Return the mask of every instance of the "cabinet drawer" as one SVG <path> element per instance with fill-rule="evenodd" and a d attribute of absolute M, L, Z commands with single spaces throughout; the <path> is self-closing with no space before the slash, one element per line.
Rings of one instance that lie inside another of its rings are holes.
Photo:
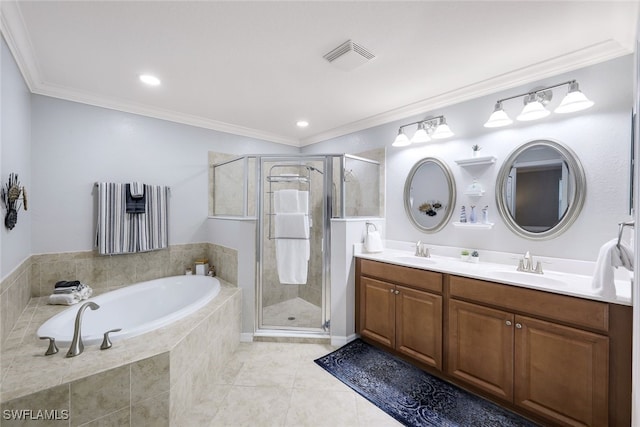
<path fill-rule="evenodd" d="M 525 313 L 606 333 L 609 329 L 609 309 L 608 304 L 599 302 L 513 286 L 494 283 L 452 275 L 449 280 L 451 297 L 462 298 L 518 312 Z"/>
<path fill-rule="evenodd" d="M 419 289 L 442 293 L 442 274 L 413 268 L 363 259 L 359 259 L 360 263 L 360 271 L 362 275 L 378 278 L 390 282 L 404 284 Z"/>

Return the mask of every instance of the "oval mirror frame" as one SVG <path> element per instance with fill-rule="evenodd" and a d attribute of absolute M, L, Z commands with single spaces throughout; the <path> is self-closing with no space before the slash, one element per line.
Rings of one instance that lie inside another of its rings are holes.
<path fill-rule="evenodd" d="M 447 225 L 452 215 L 455 203 L 456 191 L 455 182 L 450 169 L 444 162 L 437 158 L 433 157 L 426 157 L 417 162 L 410 171 L 405 181 L 404 194 L 404 203 L 405 211 L 412 224 L 421 231 L 428 233 L 436 233 Z M 440 168 L 446 181 L 448 196 L 443 207 L 447 210 L 443 212 L 441 219 L 435 225 L 430 227 L 420 223 L 415 216 L 412 208 L 411 191 L 414 177 L 421 167 L 428 163 L 433 164 Z"/>
<path fill-rule="evenodd" d="M 498 174 L 496 185 L 496 201 L 500 215 L 509 229 L 519 236 L 532 240 L 545 240 L 554 238 L 566 231 L 578 217 L 584 204 L 586 193 L 586 177 L 582 166 L 577 156 L 571 149 L 559 142 L 547 139 L 528 141 L 515 149 L 504 162 Z M 538 146 L 548 147 L 557 151 L 565 159 L 570 175 L 574 181 L 573 191 L 569 198 L 570 202 L 565 213 L 557 224 L 547 230 L 539 232 L 534 232 L 526 230 L 517 223 L 508 209 L 506 196 L 507 180 L 515 160 L 526 150 Z"/>

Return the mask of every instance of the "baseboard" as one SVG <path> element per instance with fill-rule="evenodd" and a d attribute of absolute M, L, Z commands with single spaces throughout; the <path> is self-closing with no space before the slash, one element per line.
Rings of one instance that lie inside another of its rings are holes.
<path fill-rule="evenodd" d="M 359 338 L 359 335 L 354 333 L 348 336 L 331 336 L 331 346 L 337 347 L 341 347 L 358 338 Z"/>
<path fill-rule="evenodd" d="M 248 343 L 253 342 L 253 333 L 241 333 L 240 336 L 240 342 L 246 342 Z"/>

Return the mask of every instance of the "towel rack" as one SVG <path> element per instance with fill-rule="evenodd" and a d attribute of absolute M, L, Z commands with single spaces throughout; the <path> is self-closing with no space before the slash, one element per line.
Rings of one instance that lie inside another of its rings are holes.
<path fill-rule="evenodd" d="M 625 227 L 632 227 L 636 226 L 634 221 L 629 221 L 627 222 L 622 222 L 618 224 L 619 228 L 618 235 L 617 246 L 619 249 L 621 242 L 622 235 Z"/>
<path fill-rule="evenodd" d="M 279 163 L 270 167 L 266 180 L 269 184 L 269 188 L 267 192 L 269 195 L 269 211 L 267 215 L 269 219 L 268 232 L 268 239 L 271 240 L 285 239 L 290 240 L 309 240 L 308 238 L 296 237 L 274 237 L 272 230 L 273 226 L 272 216 L 275 216 L 273 203 L 274 193 L 272 186 L 273 184 L 294 183 L 305 185 L 308 192 L 307 215 L 309 218 L 310 229 L 311 227 L 311 207 L 312 195 L 310 183 L 311 167 L 305 164 L 293 163 Z M 299 169 L 297 173 L 286 173 L 284 172 L 276 173 L 279 168 L 294 168 Z"/>

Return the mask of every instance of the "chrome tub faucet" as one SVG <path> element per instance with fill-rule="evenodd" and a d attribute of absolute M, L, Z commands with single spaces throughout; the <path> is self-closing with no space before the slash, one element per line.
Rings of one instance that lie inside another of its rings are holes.
<path fill-rule="evenodd" d="M 74 333 L 71 345 L 65 357 L 73 357 L 83 353 L 84 347 L 82 340 L 81 331 L 82 316 L 87 307 L 91 308 L 93 310 L 97 310 L 100 306 L 93 302 L 85 302 L 80 308 L 77 313 L 75 321 Z"/>

